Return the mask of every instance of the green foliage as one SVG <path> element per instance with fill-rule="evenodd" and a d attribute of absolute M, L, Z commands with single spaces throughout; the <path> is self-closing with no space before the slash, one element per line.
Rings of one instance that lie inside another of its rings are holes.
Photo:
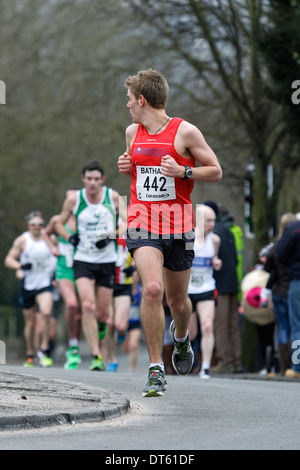
<path fill-rule="evenodd" d="M 297 139 L 299 139 L 300 120 L 300 106 L 295 104 L 291 98 L 293 91 L 292 85 L 294 81 L 300 80 L 300 7 L 299 3 L 293 0 L 270 0 L 269 21 L 264 26 L 261 31 L 260 44 L 261 51 L 270 75 L 271 81 L 267 88 L 268 96 L 282 106 L 282 118 L 290 133 Z"/>

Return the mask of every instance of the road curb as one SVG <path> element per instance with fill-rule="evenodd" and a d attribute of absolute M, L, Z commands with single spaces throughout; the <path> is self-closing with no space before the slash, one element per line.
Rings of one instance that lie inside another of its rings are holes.
<path fill-rule="evenodd" d="M 0 371 L 0 431 L 19 429 L 26 429 L 60 425 L 69 425 L 86 422 L 100 422 L 121 416 L 128 412 L 130 405 L 130 401 L 119 393 L 108 390 L 60 380 L 38 378 L 29 375 L 9 373 Z"/>

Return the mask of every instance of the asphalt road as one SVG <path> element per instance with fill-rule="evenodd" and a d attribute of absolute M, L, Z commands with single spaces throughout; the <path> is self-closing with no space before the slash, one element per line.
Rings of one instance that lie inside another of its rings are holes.
<path fill-rule="evenodd" d="M 202 380 L 194 376 L 168 376 L 169 387 L 165 397 L 153 398 L 143 398 L 141 393 L 146 381 L 147 355 L 142 346 L 137 373 L 127 373 L 128 360 L 126 356 L 120 356 L 120 366 L 118 372 L 88 372 L 89 358 L 85 358 L 78 371 L 66 371 L 57 366 L 50 369 L 42 369 L 38 368 L 28 371 L 17 365 L 6 365 L 3 370 L 8 372 L 25 373 L 44 378 L 64 380 L 121 393 L 129 399 L 131 404 L 130 410 L 123 416 L 99 423 L 66 425 L 47 428 L 0 432 L 0 449 L 12 450 L 16 449 L 51 450 L 100 450 L 109 452 L 117 450 L 127 451 L 128 456 L 139 450 L 158 451 L 163 455 L 169 450 L 181 455 L 196 450 L 288 450 L 300 448 L 299 428 L 300 410 L 300 381 L 260 380 L 245 378 L 212 378 L 208 380 Z"/>

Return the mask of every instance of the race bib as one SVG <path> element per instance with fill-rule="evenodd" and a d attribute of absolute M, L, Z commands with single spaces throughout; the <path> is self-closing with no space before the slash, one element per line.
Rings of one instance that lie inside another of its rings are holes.
<path fill-rule="evenodd" d="M 137 166 L 137 177 L 136 188 L 137 196 L 138 200 L 143 201 L 160 201 L 171 200 L 176 199 L 175 184 L 175 179 L 172 177 L 168 177 L 161 174 L 161 166 Z"/>
<path fill-rule="evenodd" d="M 96 233 L 92 233 L 90 234 L 86 234 L 86 235 L 82 237 L 81 241 L 82 241 L 83 248 L 85 253 L 89 255 L 94 255 L 99 253 L 99 249 L 95 245 L 99 238 Z"/>
<path fill-rule="evenodd" d="M 100 204 L 97 208 L 96 212 L 95 213 L 95 217 L 97 220 L 97 226 L 96 231 L 98 238 L 106 238 L 106 236 L 110 235 L 115 233 L 115 229 L 116 223 L 115 218 L 115 214 L 112 214 L 111 209 L 110 211 L 109 207 L 104 204 Z"/>
<path fill-rule="evenodd" d="M 198 288 L 205 284 L 209 278 L 207 269 L 203 268 L 193 268 L 191 274 L 190 281 L 191 287 L 196 288 Z"/>
<path fill-rule="evenodd" d="M 132 320 L 139 320 L 140 318 L 140 307 L 138 306 L 132 305 L 130 308 L 129 319 Z"/>
<path fill-rule="evenodd" d="M 44 272 L 48 270 L 50 265 L 50 261 L 48 256 L 47 258 L 33 258 L 31 261 L 32 266 L 31 271 L 34 272 Z"/>

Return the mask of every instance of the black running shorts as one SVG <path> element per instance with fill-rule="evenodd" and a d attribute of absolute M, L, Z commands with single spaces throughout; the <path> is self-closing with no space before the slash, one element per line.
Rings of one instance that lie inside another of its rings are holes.
<path fill-rule="evenodd" d="M 22 286 L 20 290 L 19 297 L 19 304 L 22 309 L 29 309 L 33 307 L 35 305 L 37 296 L 44 293 L 45 292 L 53 292 L 53 286 L 51 285 L 44 288 L 37 290 L 28 291 Z"/>
<path fill-rule="evenodd" d="M 115 263 L 105 263 L 101 264 L 93 263 L 88 263 L 80 261 L 75 260 L 73 264 L 74 275 L 76 281 L 80 278 L 87 278 L 96 281 L 96 285 L 114 289 L 115 283 Z"/>
<path fill-rule="evenodd" d="M 195 237 L 194 230 L 184 234 L 160 235 L 151 233 L 144 230 L 132 229 L 128 228 L 126 242 L 128 249 L 132 256 L 135 249 L 144 246 L 151 246 L 160 250 L 164 256 L 164 267 L 172 271 L 183 271 L 191 268 L 194 257 L 194 241 Z"/>

